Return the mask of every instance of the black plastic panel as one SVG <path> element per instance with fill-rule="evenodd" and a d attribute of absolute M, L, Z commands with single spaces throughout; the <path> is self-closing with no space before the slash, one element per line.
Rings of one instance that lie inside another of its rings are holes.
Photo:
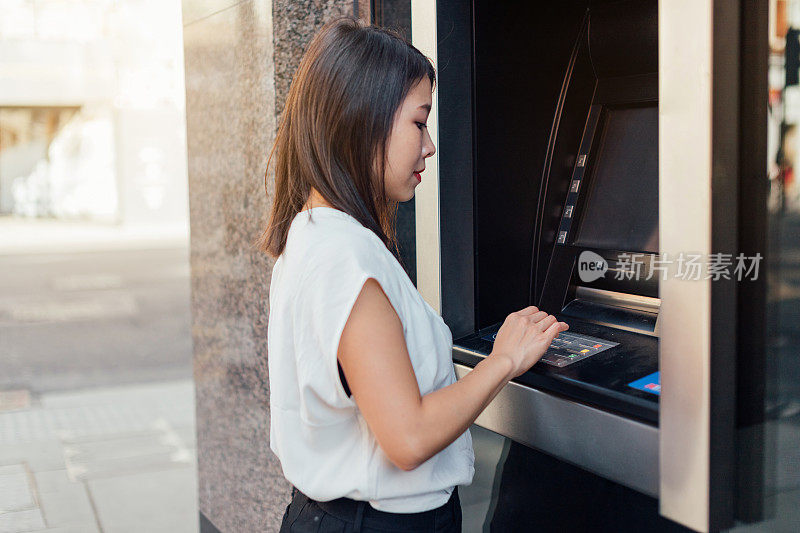
<path fill-rule="evenodd" d="M 619 343 L 619 345 L 568 366 L 560 368 L 540 362 L 527 372 L 513 380 L 521 384 L 556 393 L 562 396 L 610 411 L 629 416 L 654 425 L 658 425 L 658 396 L 629 387 L 629 383 L 658 371 L 658 338 L 605 327 L 580 321 L 573 318 L 556 315 L 559 319 L 569 323 L 570 331 Z M 473 367 L 485 356 L 490 355 L 493 343 L 480 338 L 499 329 L 500 324 L 496 324 L 454 342 L 455 350 L 454 360 Z"/>
<path fill-rule="evenodd" d="M 474 138 L 475 246 L 476 282 L 475 310 L 477 327 L 487 326 L 503 319 L 509 312 L 530 305 L 530 269 L 538 200 L 543 169 L 546 163 L 549 140 L 564 78 L 589 2 L 570 0 L 555 2 L 518 2 L 511 5 L 493 0 L 474 0 Z M 550 163 L 554 168 L 571 170 L 577 148 L 577 143 Z M 593 89 L 581 86 L 585 108 L 576 111 L 579 138 Z M 462 187 L 473 187 L 472 176 L 461 175 Z M 440 48 L 451 40 L 442 29 L 440 33 Z M 440 164 L 440 173 L 451 172 L 444 164 Z M 580 68 L 591 70 L 587 61 Z M 562 124 L 563 128 L 571 129 L 573 124 Z M 442 203 L 450 201 L 443 195 Z M 443 117 L 439 123 L 445 128 Z"/>

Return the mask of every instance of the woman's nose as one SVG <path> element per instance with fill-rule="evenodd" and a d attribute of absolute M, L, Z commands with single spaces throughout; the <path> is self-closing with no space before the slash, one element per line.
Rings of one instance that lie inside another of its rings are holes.
<path fill-rule="evenodd" d="M 429 135 L 428 138 L 427 136 L 428 141 L 425 147 L 424 153 L 424 157 L 426 158 L 431 156 L 435 154 L 436 150 L 436 148 L 431 139 Z"/>

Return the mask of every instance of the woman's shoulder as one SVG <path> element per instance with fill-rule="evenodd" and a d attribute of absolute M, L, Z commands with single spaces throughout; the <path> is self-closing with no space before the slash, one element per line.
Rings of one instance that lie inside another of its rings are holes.
<path fill-rule="evenodd" d="M 375 278 L 398 310 L 404 298 L 403 280 L 399 274 L 402 269 L 379 237 L 352 217 L 343 213 L 328 213 L 317 217 L 319 209 L 314 208 L 313 223 L 305 218 L 292 230 L 287 245 L 287 260 L 284 266 L 295 287 L 293 299 L 313 302 L 306 309 L 329 307 L 337 302 L 351 304 L 360 292 L 367 279 Z"/>
<path fill-rule="evenodd" d="M 322 208 L 318 207 L 308 211 L 301 211 L 292 225 L 297 224 L 296 241 L 303 245 L 317 249 L 356 253 L 369 253 L 384 247 L 383 243 L 372 231 L 365 227 L 356 219 L 347 213 L 331 208 Z"/>
<path fill-rule="evenodd" d="M 287 248 L 296 267 L 309 271 L 329 271 L 357 266 L 385 268 L 388 250 L 378 236 L 362 225 L 353 217 L 339 210 L 315 208 L 310 215 L 306 212 L 299 212 L 288 237 Z"/>

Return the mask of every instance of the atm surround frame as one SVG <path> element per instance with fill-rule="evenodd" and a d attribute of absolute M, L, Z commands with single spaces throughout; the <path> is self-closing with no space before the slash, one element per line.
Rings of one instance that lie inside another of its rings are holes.
<path fill-rule="evenodd" d="M 713 158 L 713 244 L 737 242 L 743 251 L 763 250 L 765 235 L 765 191 L 763 185 L 765 122 L 757 112 L 765 111 L 767 3 L 762 0 L 747 2 L 729 0 L 705 2 L 660 3 L 659 20 L 666 14 L 676 23 L 665 36 L 673 54 L 683 54 L 695 79 L 699 73 L 712 78 L 711 90 L 705 81 L 703 86 L 714 107 L 703 107 L 702 124 L 713 123 L 713 137 L 708 143 L 715 156 L 726 155 L 726 159 Z M 710 402 L 715 417 L 698 422 L 706 428 L 706 447 L 691 443 L 686 432 L 657 430 L 659 440 L 648 456 L 660 457 L 661 469 L 680 467 L 674 474 L 683 476 L 676 453 L 667 458 L 657 450 L 665 444 L 703 455 L 698 461 L 708 467 L 710 475 L 659 480 L 658 494 L 662 515 L 702 531 L 730 527 L 735 516 L 752 521 L 762 516 L 758 482 L 762 480 L 763 465 L 743 464 L 745 448 L 723 449 L 734 440 L 733 429 L 747 423 L 754 441 L 746 451 L 759 450 L 762 417 L 764 357 L 763 334 L 765 327 L 762 315 L 751 330 L 741 328 L 753 320 L 748 310 L 736 306 L 736 295 L 764 304 L 764 281 L 737 287 L 726 285 L 713 286 L 710 303 L 715 311 L 709 325 L 711 349 L 726 354 L 723 361 L 719 356 L 699 375 L 703 375 L 705 400 L 695 395 L 683 402 L 693 407 L 700 402 Z M 474 210 L 475 190 L 468 185 L 474 171 L 475 128 L 470 110 L 474 110 L 472 39 L 472 2 L 411 0 L 415 43 L 440 66 L 436 96 L 442 108 L 442 132 L 436 131 L 442 174 L 430 177 L 438 181 L 437 189 L 418 190 L 418 195 L 436 194 L 417 214 L 418 234 L 435 231 L 435 239 L 425 235 L 423 249 L 417 251 L 418 257 L 437 258 L 435 262 L 419 261 L 418 266 L 425 274 L 419 291 L 442 315 L 456 337 L 475 331 L 477 317 L 470 313 L 476 306 Z M 522 386 L 508 386 L 495 398 L 499 406 L 512 388 L 544 409 L 555 395 Z M 502 427 L 481 424 L 535 448 L 541 437 L 531 433 L 534 442 L 515 432 L 513 423 Z M 593 434 L 596 456 L 614 452 L 615 435 Z M 591 469 L 576 450 L 558 449 L 553 455 Z M 737 209 L 758 214 L 757 224 L 738 227 Z M 652 427 L 646 426 L 628 440 L 646 443 Z M 620 470 L 615 480 L 637 489 L 635 481 Z M 728 180 L 738 169 L 745 173 L 737 189 Z M 739 453 L 739 469 L 732 475 L 731 466 Z M 747 352 L 746 357 L 735 357 L 736 345 Z M 569 404 L 579 410 L 588 408 L 573 401 Z M 592 413 L 592 420 L 602 420 L 603 414 Z M 739 395 L 743 392 L 749 396 L 744 402 Z M 738 492 L 732 480 L 737 477 Z"/>

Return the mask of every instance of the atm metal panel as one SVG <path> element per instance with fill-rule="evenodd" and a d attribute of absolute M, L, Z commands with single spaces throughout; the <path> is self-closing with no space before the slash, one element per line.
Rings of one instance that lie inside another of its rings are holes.
<path fill-rule="evenodd" d="M 516 383 L 511 382 L 495 398 L 476 420 L 478 425 L 571 463 L 609 479 L 654 497 L 658 497 L 658 428 Z M 455 364 L 456 374 L 459 380 L 473 369 L 461 364 Z"/>

